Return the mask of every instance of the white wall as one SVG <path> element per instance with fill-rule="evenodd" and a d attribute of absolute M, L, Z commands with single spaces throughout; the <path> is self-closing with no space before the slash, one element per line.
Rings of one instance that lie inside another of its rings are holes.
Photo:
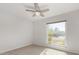
<path fill-rule="evenodd" d="M 32 27 L 32 22 L 27 19 L 24 19 L 20 17 L 15 16 L 17 15 L 12 14 L 9 12 L 3 9 L 4 10 L 0 10 L 0 53 L 14 49 L 29 45 L 30 44 L 32 43 L 32 37 L 33 39 L 32 34 L 33 34 L 32 31 L 33 25 Z"/>
<path fill-rule="evenodd" d="M 47 46 L 48 45 L 47 42 L 47 24 L 46 23 L 59 21 L 66 20 L 67 20 L 66 27 L 66 41 L 67 45 L 66 43 L 66 49 L 72 51 L 76 53 L 79 53 L 79 10 L 75 11 L 72 12 L 68 13 L 67 13 L 60 15 L 52 17 L 45 19 L 44 19 L 34 22 L 34 39 L 33 44 L 42 45 L 43 46 Z"/>

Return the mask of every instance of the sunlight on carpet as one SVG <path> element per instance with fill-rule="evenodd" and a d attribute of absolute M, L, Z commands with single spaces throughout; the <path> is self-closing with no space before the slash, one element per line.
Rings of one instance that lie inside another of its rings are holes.
<path fill-rule="evenodd" d="M 40 55 L 68 55 L 64 52 L 52 49 L 47 48 L 44 50 L 43 51 Z"/>

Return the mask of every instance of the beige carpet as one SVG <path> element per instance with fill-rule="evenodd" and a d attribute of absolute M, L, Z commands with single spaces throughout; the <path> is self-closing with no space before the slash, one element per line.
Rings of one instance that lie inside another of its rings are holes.
<path fill-rule="evenodd" d="M 74 54 L 69 52 L 65 52 L 57 50 L 44 47 L 41 46 L 31 45 L 29 46 L 28 46 L 21 48 L 10 51 L 7 52 L 0 55 L 76 55 Z"/>

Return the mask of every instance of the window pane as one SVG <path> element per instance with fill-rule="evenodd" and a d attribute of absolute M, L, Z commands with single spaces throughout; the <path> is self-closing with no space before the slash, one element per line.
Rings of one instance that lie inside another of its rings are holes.
<path fill-rule="evenodd" d="M 64 46 L 65 36 L 65 23 L 67 22 L 60 22 L 58 23 L 48 24 L 48 43 L 54 45 Z"/>

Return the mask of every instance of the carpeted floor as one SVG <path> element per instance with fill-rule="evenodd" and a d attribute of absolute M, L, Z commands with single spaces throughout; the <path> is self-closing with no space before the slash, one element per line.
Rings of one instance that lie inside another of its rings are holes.
<path fill-rule="evenodd" d="M 61 51 L 57 50 L 44 47 L 40 46 L 32 45 L 29 46 L 17 49 L 10 51 L 7 52 L 0 55 L 76 55 L 74 53 L 66 52 Z"/>

